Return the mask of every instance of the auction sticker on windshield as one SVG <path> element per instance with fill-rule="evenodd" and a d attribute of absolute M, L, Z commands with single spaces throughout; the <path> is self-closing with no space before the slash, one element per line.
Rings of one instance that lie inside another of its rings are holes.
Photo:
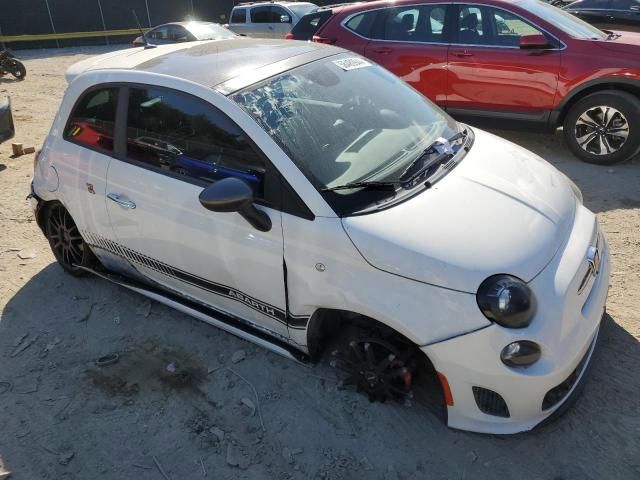
<path fill-rule="evenodd" d="M 346 58 L 332 61 L 334 64 L 346 71 L 348 71 L 371 66 L 372 64 L 363 59 L 355 57 L 349 57 L 351 58 Z"/>

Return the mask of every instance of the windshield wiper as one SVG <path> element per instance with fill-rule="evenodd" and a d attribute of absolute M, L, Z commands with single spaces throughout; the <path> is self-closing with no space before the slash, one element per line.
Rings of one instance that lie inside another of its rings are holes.
<path fill-rule="evenodd" d="M 620 37 L 621 35 L 621 34 L 608 30 L 603 30 L 603 32 L 607 34 L 607 40 L 612 40 Z"/>
<path fill-rule="evenodd" d="M 331 187 L 322 188 L 321 191 L 324 192 L 350 189 L 363 188 L 381 190 L 395 190 L 395 188 L 401 184 L 399 182 L 395 182 L 367 181 L 360 181 L 358 182 L 353 182 L 342 185 Z"/>
<path fill-rule="evenodd" d="M 465 128 L 448 139 L 440 138 L 436 140 L 404 170 L 399 179 L 400 184 L 405 188 L 412 185 L 421 177 L 426 173 L 446 162 L 450 160 L 456 153 L 451 144 L 456 141 L 462 139 L 467 136 L 467 131 Z M 422 164 L 417 170 L 413 171 L 421 162 Z"/>

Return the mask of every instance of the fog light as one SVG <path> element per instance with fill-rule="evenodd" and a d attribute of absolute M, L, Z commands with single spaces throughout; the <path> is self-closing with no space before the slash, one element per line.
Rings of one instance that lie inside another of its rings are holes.
<path fill-rule="evenodd" d="M 528 366 L 536 362 L 540 358 L 541 352 L 539 345 L 531 341 L 522 340 L 508 344 L 502 351 L 500 356 L 503 363 L 508 366 L 513 367 L 519 367 Z"/>

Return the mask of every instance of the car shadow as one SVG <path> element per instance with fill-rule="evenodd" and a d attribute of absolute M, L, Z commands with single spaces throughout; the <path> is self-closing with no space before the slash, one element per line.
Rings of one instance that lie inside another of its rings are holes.
<path fill-rule="evenodd" d="M 281 454 L 283 446 L 299 451 L 294 461 L 303 478 L 378 479 L 377 472 L 395 472 L 395 478 L 414 480 L 425 478 L 460 478 L 565 478 L 637 478 L 637 450 L 640 342 L 607 315 L 603 319 L 600 344 L 582 395 L 565 415 L 545 427 L 513 436 L 490 436 L 450 430 L 442 422 L 434 396 L 418 397 L 409 405 L 371 403 L 354 392 L 337 388 L 337 377 L 326 363 L 311 368 L 289 361 L 184 315 L 96 277 L 75 278 L 63 273 L 57 264 L 50 264 L 10 295 L 0 318 L 0 428 L 4 433 L 0 445 L 0 462 L 18 478 L 86 478 L 88 472 L 101 468 L 101 478 L 122 478 L 143 475 L 135 465 L 152 466 L 155 454 L 174 478 L 193 478 L 201 468 L 191 460 L 202 456 L 208 469 L 226 477 L 239 473 L 227 457 L 234 444 L 245 450 L 250 464 L 243 479 L 271 478 L 273 473 L 292 470 L 291 456 Z M 116 351 L 120 363 L 107 367 L 96 367 L 95 359 Z M 215 443 L 208 431 L 218 425 L 227 433 L 226 440 Z M 167 379 L 169 368 L 186 370 L 176 383 Z M 236 364 L 228 360 L 240 349 L 246 352 L 246 359 Z"/>

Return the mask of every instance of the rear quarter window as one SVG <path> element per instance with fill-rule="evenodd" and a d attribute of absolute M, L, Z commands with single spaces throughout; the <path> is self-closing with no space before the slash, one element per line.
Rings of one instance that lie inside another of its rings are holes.
<path fill-rule="evenodd" d="M 76 104 L 68 120 L 64 135 L 64 139 L 91 149 L 107 152 L 113 152 L 114 146 L 115 117 L 117 110 L 119 87 L 109 87 L 107 88 L 95 88 L 85 93 Z"/>
<path fill-rule="evenodd" d="M 371 32 L 373 28 L 373 25 L 377 15 L 377 11 L 371 11 L 369 12 L 364 12 L 356 15 L 352 17 L 345 23 L 345 27 L 350 30 L 364 37 L 369 38 L 371 37 Z"/>
<path fill-rule="evenodd" d="M 291 32 L 296 40 L 311 40 L 316 31 L 331 17 L 332 13 L 329 9 L 324 11 L 318 12 L 305 15 L 293 28 Z"/>

